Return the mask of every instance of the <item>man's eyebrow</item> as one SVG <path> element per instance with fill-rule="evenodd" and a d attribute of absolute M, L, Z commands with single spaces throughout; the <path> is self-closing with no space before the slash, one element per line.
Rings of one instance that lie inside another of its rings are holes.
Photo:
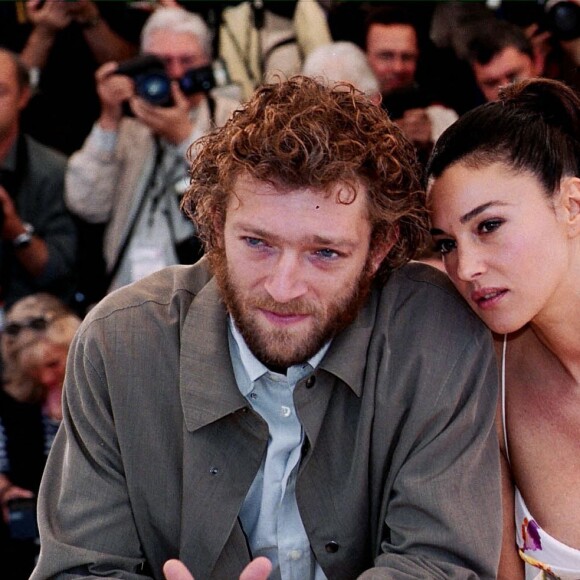
<path fill-rule="evenodd" d="M 308 243 L 319 246 L 328 247 L 338 247 L 346 249 L 354 248 L 357 244 L 355 240 L 344 238 L 330 238 L 315 234 L 305 239 Z M 277 243 L 281 238 L 274 232 L 268 231 L 258 227 L 241 223 L 237 225 L 237 229 L 250 237 L 254 237 L 263 238 Z"/>

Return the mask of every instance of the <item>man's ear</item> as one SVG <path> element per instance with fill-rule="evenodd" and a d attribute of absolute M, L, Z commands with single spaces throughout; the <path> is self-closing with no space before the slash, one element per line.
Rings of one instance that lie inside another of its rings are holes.
<path fill-rule="evenodd" d="M 580 235 L 580 178 L 576 177 L 566 177 L 561 182 L 561 186 L 560 190 L 561 194 L 562 206 L 565 212 L 565 218 L 567 222 L 569 230 L 569 236 L 574 237 Z"/>
<path fill-rule="evenodd" d="M 377 271 L 381 264 L 398 240 L 399 234 L 399 229 L 398 225 L 392 225 L 388 231 L 383 236 L 373 236 L 371 243 L 372 245 L 370 249 L 370 262 L 371 274 L 374 275 Z"/>
<path fill-rule="evenodd" d="M 31 96 L 31 91 L 30 87 L 26 87 L 21 90 L 20 95 L 18 101 L 18 109 L 20 112 L 24 110 L 28 104 L 29 101 Z"/>

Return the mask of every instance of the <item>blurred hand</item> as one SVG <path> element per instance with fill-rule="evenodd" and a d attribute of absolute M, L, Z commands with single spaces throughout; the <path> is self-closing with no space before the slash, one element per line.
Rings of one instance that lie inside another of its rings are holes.
<path fill-rule="evenodd" d="M 11 485 L 6 491 L 3 495 L 1 504 L 2 514 L 2 518 L 7 525 L 9 521 L 8 501 L 19 498 L 33 498 L 35 494 L 31 491 L 14 485 Z"/>
<path fill-rule="evenodd" d="M 400 128 L 408 139 L 417 146 L 424 147 L 432 143 L 432 126 L 431 121 L 425 109 L 411 109 L 404 112 L 404 116 L 395 122 Z"/>
<path fill-rule="evenodd" d="M 4 187 L 0 186 L 0 206 L 1 206 L 4 218 L 1 234 L 1 239 L 12 240 L 18 235 L 23 232 L 23 224 L 21 219 L 17 212 L 12 199 Z"/>
<path fill-rule="evenodd" d="M 189 116 L 191 108 L 191 103 L 182 92 L 176 80 L 171 82 L 171 91 L 174 103 L 171 107 L 162 107 L 154 105 L 139 97 L 135 96 L 130 99 L 130 105 L 131 109 L 137 118 L 145 124 L 157 135 L 174 144 L 178 144 L 187 139 L 193 129 L 193 124 Z"/>
<path fill-rule="evenodd" d="M 41 0 L 27 0 L 26 6 L 28 17 L 31 22 L 35 27 L 43 29 L 51 34 L 55 34 L 59 31 L 65 28 L 70 24 L 72 20 L 71 16 L 68 12 L 68 2 L 65 0 L 47 0 L 41 6 Z"/>
<path fill-rule="evenodd" d="M 134 84 L 132 79 L 128 76 L 115 74 L 118 64 L 115 62 L 108 62 L 97 69 L 95 76 L 97 93 L 101 102 L 101 115 L 99 122 L 103 129 L 115 129 L 119 122 L 123 114 L 122 106 L 123 102 L 128 101 L 134 94 Z"/>
<path fill-rule="evenodd" d="M 80 23 L 88 22 L 99 17 L 100 13 L 95 3 L 91 0 L 69 0 L 67 3 L 67 11 L 71 18 Z"/>
<path fill-rule="evenodd" d="M 238 580 L 267 580 L 272 569 L 272 564 L 266 557 L 258 557 L 248 564 L 241 574 Z M 193 576 L 182 562 L 174 559 L 175 560 L 168 560 L 164 565 L 163 570 L 166 580 L 194 580 Z"/>

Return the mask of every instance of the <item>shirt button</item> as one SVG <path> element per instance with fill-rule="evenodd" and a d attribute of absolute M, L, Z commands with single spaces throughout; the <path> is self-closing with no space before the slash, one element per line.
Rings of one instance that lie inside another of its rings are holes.
<path fill-rule="evenodd" d="M 289 417 L 291 414 L 291 410 L 289 407 L 285 406 L 281 406 L 280 411 L 280 415 L 285 418 Z"/>
<path fill-rule="evenodd" d="M 251 392 L 249 396 L 252 400 L 256 400 L 258 397 L 257 393 L 253 392 Z"/>
<path fill-rule="evenodd" d="M 325 548 L 326 552 L 331 553 L 336 553 L 339 549 L 339 544 L 335 541 L 329 541 L 325 546 Z"/>
<path fill-rule="evenodd" d="M 305 384 L 306 388 L 310 389 L 311 388 L 315 385 L 316 380 L 315 376 L 312 375 L 306 380 Z"/>
<path fill-rule="evenodd" d="M 288 554 L 288 559 L 294 561 L 296 561 L 302 558 L 302 551 L 300 550 L 291 550 Z"/>

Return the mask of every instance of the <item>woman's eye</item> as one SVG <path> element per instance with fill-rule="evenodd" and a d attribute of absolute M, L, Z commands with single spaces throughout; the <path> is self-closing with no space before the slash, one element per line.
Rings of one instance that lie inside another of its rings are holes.
<path fill-rule="evenodd" d="M 482 233 L 488 233 L 492 232 L 496 230 L 500 227 L 504 220 L 494 219 L 492 220 L 487 220 L 478 225 L 478 230 Z"/>
<path fill-rule="evenodd" d="M 450 239 L 441 239 L 435 241 L 435 251 L 442 254 L 447 254 L 457 246 L 454 241 Z"/>

